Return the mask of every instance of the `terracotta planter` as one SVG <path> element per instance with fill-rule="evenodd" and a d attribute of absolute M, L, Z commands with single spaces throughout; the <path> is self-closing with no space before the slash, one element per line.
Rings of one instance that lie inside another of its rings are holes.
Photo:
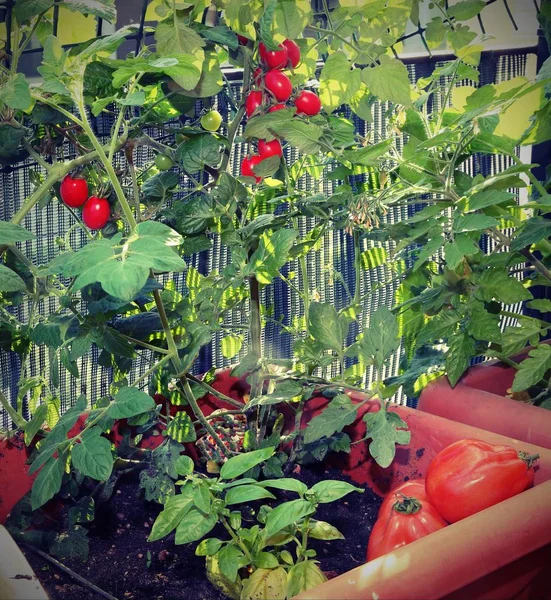
<path fill-rule="evenodd" d="M 418 402 L 418 409 L 453 420 L 505 435 L 551 449 L 551 410 L 542 408 L 505 397 L 508 390 L 511 386 L 516 372 L 514 368 L 508 366 L 498 361 L 490 361 L 472 367 L 453 389 L 445 376 L 430 383 L 423 391 Z M 517 362 L 526 356 L 526 352 L 514 358 Z"/>
<path fill-rule="evenodd" d="M 35 476 L 28 476 L 29 465 L 26 464 L 28 457 L 28 450 L 25 445 L 22 435 L 18 434 L 9 438 L 4 437 L 0 439 L 0 524 L 4 524 L 9 513 L 15 505 L 31 489 Z"/>
<path fill-rule="evenodd" d="M 540 455 L 534 487 L 516 496 L 346 573 L 296 597 L 302 600 L 355 600 L 378 599 L 423 600 L 442 598 L 450 600 L 499 600 L 504 599 L 541 600 L 551 597 L 551 589 L 545 579 L 551 557 L 551 451 L 514 439 L 405 407 L 392 407 L 407 423 L 411 433 L 410 445 L 398 447 L 394 463 L 387 469 L 380 468 L 369 455 L 368 442 L 353 445 L 350 456 L 339 455 L 338 465 L 358 484 L 367 484 L 382 495 L 405 480 L 423 477 L 430 461 L 443 448 L 460 439 L 475 438 L 494 444 L 504 444 Z M 360 439 L 366 429 L 361 421 L 351 426 L 350 433 L 353 438 Z M 306 421 L 322 407 L 323 399 L 315 399 L 304 416 Z M 369 411 L 379 410 L 378 401 L 372 401 L 363 408 Z"/>

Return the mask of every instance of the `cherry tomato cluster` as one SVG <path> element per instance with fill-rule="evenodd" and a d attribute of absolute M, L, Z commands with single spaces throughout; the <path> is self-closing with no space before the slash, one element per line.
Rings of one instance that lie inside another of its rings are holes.
<path fill-rule="evenodd" d="M 110 206 L 107 199 L 89 195 L 87 180 L 78 177 L 74 178 L 68 175 L 62 180 L 60 187 L 60 193 L 62 201 L 68 206 L 72 208 L 78 208 L 82 207 L 82 219 L 85 225 L 93 230 L 102 229 L 108 222 L 111 212 Z"/>
<path fill-rule="evenodd" d="M 493 446 L 480 440 L 467 439 L 456 442 L 445 448 L 434 457 L 427 468 L 426 479 L 409 481 L 392 490 L 381 505 L 377 520 L 370 535 L 366 560 L 373 560 L 442 528 L 474 514 L 522 492 L 533 483 L 534 475 L 533 464 L 537 456 L 530 456 L 506 446 Z"/>
<path fill-rule="evenodd" d="M 259 45 L 260 64 L 253 73 L 253 79 L 255 87 L 248 95 L 245 101 L 245 111 L 248 118 L 262 113 L 278 111 L 287 107 L 287 102 L 293 103 L 297 110 L 297 114 L 308 116 L 315 116 L 321 111 L 321 102 L 316 93 L 306 90 L 302 90 L 293 95 L 293 87 L 290 78 L 282 71 L 289 68 L 293 69 L 297 67 L 301 59 L 300 47 L 293 41 L 288 39 L 279 45 L 277 50 L 268 50 L 262 41 Z M 258 153 L 244 159 L 241 166 L 241 175 L 249 177 L 254 177 L 258 184 L 262 178 L 255 175 L 253 169 L 263 160 L 271 156 L 282 156 L 281 142 L 277 139 L 272 141 L 258 140 Z"/>

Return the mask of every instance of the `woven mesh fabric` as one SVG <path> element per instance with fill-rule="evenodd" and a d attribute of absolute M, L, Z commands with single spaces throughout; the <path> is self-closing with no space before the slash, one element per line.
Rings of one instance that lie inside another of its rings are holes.
<path fill-rule="evenodd" d="M 318 300 L 332 303 L 338 310 L 347 304 L 349 294 L 355 294 L 353 238 L 343 231 L 331 231 L 326 234 L 320 249 L 309 255 L 307 267 L 309 283 Z M 35 265 L 45 264 L 63 250 L 55 238 L 64 238 L 76 220 L 61 203 L 54 201 L 41 210 L 32 210 L 21 225 L 36 234 L 36 240 L 20 245 Z M 264 303 L 273 308 L 273 320 L 267 325 L 263 342 L 266 355 L 274 357 L 290 357 L 294 340 L 276 324 L 280 317 L 284 325 L 289 325 L 294 317 L 302 314 L 301 302 L 295 293 L 278 279 L 262 291 Z M 60 369 L 59 409 L 62 413 L 73 404 L 82 392 L 91 404 L 107 394 L 114 370 L 97 365 L 99 350 L 94 349 L 78 361 L 80 378 L 76 379 Z M 22 365 L 18 355 L 0 350 L 0 368 L 1 388 L 13 404 L 17 406 L 17 383 L 22 376 L 35 376 L 49 371 L 48 351 L 40 348 L 32 351 L 26 364 Z M 31 192 L 30 170 L 40 171 L 40 167 L 28 161 L 14 168 L 1 171 L 0 219 L 8 221 Z M 381 305 L 391 306 L 398 286 L 392 266 L 386 263 L 368 271 L 363 271 L 360 283 L 366 315 L 370 315 Z M 482 56 L 480 84 L 501 82 L 526 73 L 527 54 L 515 52 L 498 57 Z M 215 238 L 213 248 L 189 258 L 189 264 L 203 274 L 224 268 L 229 259 L 227 251 Z M 210 346 L 203 349 L 194 369 L 198 374 L 214 366 L 221 367 L 238 362 L 242 354 L 230 360 L 221 355 L 221 333 L 215 335 Z M 499 156 L 473 157 L 465 168 L 472 174 L 490 174 L 507 166 Z M 28 302 L 10 310 L 22 322 L 27 322 L 31 310 L 46 316 L 59 308 L 55 299 L 49 299 L 35 306 Z M 329 193 L 340 183 L 323 177 L 315 178 L 307 174 L 299 180 L 299 187 L 313 194 L 318 192 Z M 129 378 L 130 383 L 144 373 L 150 363 L 151 354 L 144 350 Z M 376 104 L 373 108 L 373 127 L 378 131 L 384 131 L 386 105 Z M 396 223 L 424 205 L 392 209 L 386 218 Z M 94 125 L 98 133 L 108 139 L 114 116 L 94 119 Z M 412 79 L 427 76 L 435 62 L 408 65 Z M 235 144 L 231 166 L 234 175 L 238 175 L 238 166 L 247 151 L 246 144 Z M 152 162 L 153 151 L 141 147 L 135 154 L 135 163 L 138 167 Z M 68 237 L 71 248 L 78 249 L 85 241 L 85 233 L 74 227 Z M 399 352 L 385 366 L 384 377 L 398 374 Z M 151 137 L 171 143 L 174 137 L 164 129 L 153 129 L 148 132 Z M 217 100 L 217 107 L 225 118 L 229 108 L 227 98 L 221 95 Z M 300 157 L 295 149 L 286 149 L 285 158 L 290 166 Z M 366 123 L 353 115 L 347 114 L 353 121 L 358 132 L 366 133 Z M 300 223 L 301 233 L 305 233 L 313 227 L 315 219 L 303 218 Z M 178 289 L 185 292 L 184 275 L 176 274 L 173 278 Z M 10 425 L 7 415 L 1 412 L 0 424 L 4 429 Z M 237 82 L 232 85 L 232 92 L 239 99 L 241 85 Z M 282 273 L 298 272 L 298 264 L 292 263 Z M 72 157 L 68 146 L 60 149 L 60 157 Z M 239 324 L 242 317 L 237 311 L 228 323 Z M 403 405 L 409 400 L 399 393 L 393 400 Z M 364 240 L 362 250 L 379 245 Z M 31 413 L 27 397 L 24 403 L 26 418 Z M 181 182 L 183 190 L 191 184 L 184 176 Z M 359 331 L 351 327 L 349 343 Z M 393 249 L 390 245 L 383 245 L 390 255 Z M 198 101 L 196 115 L 204 108 Z M 179 127 L 181 122 L 173 122 L 166 125 Z M 372 373 L 368 373 L 365 383 L 369 383 Z M 517 312 L 521 307 L 508 307 Z"/>

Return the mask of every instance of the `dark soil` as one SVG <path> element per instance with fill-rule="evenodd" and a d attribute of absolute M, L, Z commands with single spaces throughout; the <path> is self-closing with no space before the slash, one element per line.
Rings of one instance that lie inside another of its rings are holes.
<path fill-rule="evenodd" d="M 153 523 L 160 510 L 158 505 L 146 502 L 141 498 L 137 480 L 120 481 L 119 487 L 109 503 L 96 507 L 96 518 L 89 532 L 90 550 L 88 562 L 66 561 L 66 565 L 85 578 L 120 600 L 223 600 L 225 596 L 213 588 L 206 578 L 204 557 L 197 557 L 194 553 L 197 543 L 181 546 L 174 545 L 174 534 L 154 543 L 146 542 Z M 325 541 L 311 540 L 309 547 L 317 551 L 321 569 L 331 578 L 364 563 L 368 539 L 382 500 L 368 488 L 364 493 L 352 493 L 339 501 L 320 505 L 315 518 L 335 525 L 345 536 L 344 540 Z M 52 600 L 97 600 L 100 596 L 86 589 L 32 551 L 22 548 L 35 572 Z M 323 479 L 338 479 L 352 482 L 339 471 L 318 466 L 313 468 L 302 467 L 301 471 L 292 475 L 310 486 Z M 215 529 L 208 536 L 226 539 L 227 535 L 224 530 L 219 532 Z M 283 500 L 296 499 L 296 494 L 276 493 Z M 148 551 L 151 559 L 148 567 Z"/>

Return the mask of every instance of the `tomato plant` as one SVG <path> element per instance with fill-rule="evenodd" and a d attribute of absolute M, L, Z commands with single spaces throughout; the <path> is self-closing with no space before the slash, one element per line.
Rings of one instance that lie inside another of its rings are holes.
<path fill-rule="evenodd" d="M 252 90 L 247 96 L 245 102 L 245 110 L 248 117 L 253 116 L 262 105 L 263 101 L 263 93 L 258 90 Z"/>
<path fill-rule="evenodd" d="M 205 130 L 210 131 L 217 131 L 222 123 L 222 117 L 220 113 L 216 110 L 211 110 L 201 117 L 201 125 Z"/>
<path fill-rule="evenodd" d="M 292 40 L 287 39 L 283 42 L 283 46 L 287 49 L 288 61 L 291 68 L 296 68 L 300 62 L 301 56 L 300 49 L 298 45 Z"/>
<path fill-rule="evenodd" d="M 537 456 L 528 456 L 510 447 L 504 446 L 493 446 L 480 440 L 466 439 L 454 443 L 445 448 L 434 457 L 429 465 L 426 475 L 426 490 L 431 502 L 448 522 L 453 523 L 469 516 L 522 492 L 533 483 L 534 475 L 533 463 Z"/>
<path fill-rule="evenodd" d="M 309 116 L 315 116 L 321 111 L 321 102 L 317 94 L 308 90 L 302 90 L 295 99 L 294 103 L 297 109 L 297 114 L 303 114 Z"/>
<path fill-rule="evenodd" d="M 257 155 L 252 155 L 252 156 L 244 158 L 241 165 L 241 175 L 247 177 L 254 177 L 257 184 L 263 179 L 255 174 L 253 170 L 255 166 L 259 164 L 263 160 L 261 156 Z"/>
<path fill-rule="evenodd" d="M 289 77 L 277 69 L 272 69 L 266 73 L 264 77 L 264 83 L 266 88 L 278 101 L 283 102 L 288 100 L 292 93 L 293 88 Z"/>
<path fill-rule="evenodd" d="M 438 512 L 435 507 L 427 501 L 420 501 L 413 498 L 405 497 L 401 500 L 398 500 L 381 511 L 377 520 L 370 534 L 367 553 L 367 561 L 373 560 L 445 527 L 447 523 Z"/>
<path fill-rule="evenodd" d="M 74 208 L 82 206 L 86 201 L 88 197 L 88 185 L 86 180 L 82 178 L 73 178 L 68 174 L 61 183 L 60 188 L 60 193 L 62 201 L 68 206 Z"/>
<path fill-rule="evenodd" d="M 279 50 L 268 50 L 262 41 L 259 45 L 259 53 L 262 60 L 270 69 L 278 69 L 286 66 L 288 59 L 288 49 L 284 45 L 280 44 L 278 45 Z"/>
<path fill-rule="evenodd" d="M 104 198 L 100 198 L 93 196 L 85 202 L 82 212 L 82 220 L 86 226 L 93 230 L 102 229 L 107 223 L 110 216 L 111 209 L 108 200 Z"/>
<path fill-rule="evenodd" d="M 281 157 L 283 153 L 282 149 L 281 144 L 278 139 L 275 139 L 271 141 L 259 140 L 258 145 L 258 149 L 261 159 L 276 155 Z"/>
<path fill-rule="evenodd" d="M 159 170 L 164 171 L 171 169 L 174 165 L 172 158 L 165 154 L 157 154 L 154 161 L 156 166 Z"/>

